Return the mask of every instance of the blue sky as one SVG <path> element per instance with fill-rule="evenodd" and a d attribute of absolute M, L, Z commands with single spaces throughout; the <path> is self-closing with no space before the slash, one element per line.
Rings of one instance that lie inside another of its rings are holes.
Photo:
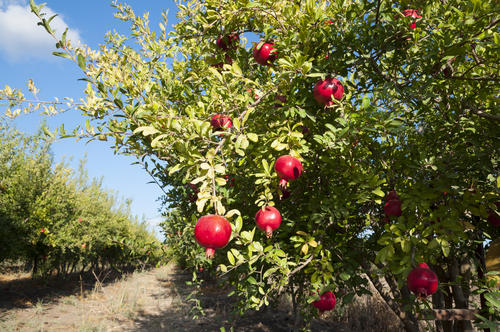
<path fill-rule="evenodd" d="M 36 25 L 36 17 L 29 11 L 29 0 L 0 0 L 0 87 L 7 85 L 27 91 L 26 84 L 29 79 L 33 79 L 40 91 L 38 98 L 42 100 L 52 100 L 56 98 L 70 97 L 76 100 L 83 97 L 84 83 L 78 80 L 82 75 L 79 68 L 71 61 L 53 56 L 55 42 L 50 37 L 41 27 Z M 114 155 L 109 143 L 76 141 L 72 139 L 63 139 L 52 145 L 55 161 L 68 160 L 71 168 L 77 168 L 78 162 L 86 153 L 88 159 L 87 166 L 90 177 L 103 177 L 104 187 L 117 191 L 122 198 L 132 198 L 132 213 L 147 221 L 153 227 L 160 219 L 159 212 L 160 204 L 156 200 L 162 193 L 161 189 L 154 184 L 147 184 L 151 179 L 147 173 L 137 165 L 131 165 L 135 160 L 131 157 Z M 59 15 L 52 24 L 58 32 L 64 32 L 65 26 L 69 28 L 68 38 L 78 40 L 94 49 L 103 43 L 105 32 L 115 29 L 126 35 L 128 31 L 127 24 L 112 17 L 115 11 L 111 6 L 112 0 L 91 0 L 81 1 L 59 0 L 45 0 L 45 11 Z M 136 14 L 149 13 L 151 28 L 158 29 L 162 10 L 168 10 L 169 26 L 176 22 L 176 8 L 173 0 L 160 1 L 129 0 L 125 2 L 131 6 Z M 54 128 L 63 122 L 68 130 L 83 121 L 77 109 L 64 114 L 46 119 L 49 127 Z M 35 114 L 22 116 L 13 122 L 18 129 L 27 133 L 34 133 L 43 121 L 42 117 Z M 6 109 L 0 105 L 0 113 Z"/>

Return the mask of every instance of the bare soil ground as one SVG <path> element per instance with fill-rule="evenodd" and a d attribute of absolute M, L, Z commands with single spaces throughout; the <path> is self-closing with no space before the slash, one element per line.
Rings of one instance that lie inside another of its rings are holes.
<path fill-rule="evenodd" d="M 26 275 L 0 275 L 0 331 L 62 331 L 66 332 L 115 331 L 177 331 L 188 332 L 221 331 L 221 326 L 227 330 L 257 332 L 292 331 L 293 321 L 289 306 L 285 303 L 278 308 L 248 313 L 243 316 L 233 315 L 233 304 L 226 296 L 227 291 L 211 286 L 202 288 L 202 293 L 192 301 L 199 301 L 204 314 L 193 320 L 193 303 L 185 300 L 192 288 L 185 283 L 191 279 L 191 275 L 178 269 L 172 264 L 160 268 L 143 272 L 135 272 L 123 278 L 111 275 L 95 276 L 106 283 L 87 280 L 49 280 L 42 281 L 32 280 Z M 368 331 L 403 331 L 399 321 L 380 303 L 368 298 L 360 298 L 355 301 L 357 305 L 342 308 L 342 319 L 339 312 L 314 320 L 311 326 L 312 331 L 334 331 L 345 332 Z"/>

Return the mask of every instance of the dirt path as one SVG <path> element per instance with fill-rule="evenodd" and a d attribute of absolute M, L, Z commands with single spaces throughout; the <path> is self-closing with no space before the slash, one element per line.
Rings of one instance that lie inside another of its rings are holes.
<path fill-rule="evenodd" d="M 225 327 L 226 331 L 230 331 L 232 325 L 235 331 L 290 331 L 291 317 L 286 310 L 268 310 L 250 313 L 242 317 L 234 317 L 231 313 L 233 308 L 223 291 L 210 287 L 203 289 L 203 294 L 197 298 L 205 314 L 193 320 L 192 313 L 193 304 L 184 300 L 191 290 L 185 282 L 191 279 L 191 274 L 180 271 L 171 264 L 161 268 L 145 272 L 136 272 L 123 279 L 104 285 L 96 283 L 93 289 L 70 292 L 62 287 L 54 293 L 47 294 L 40 300 L 32 299 L 36 294 L 40 294 L 48 287 L 37 284 L 29 284 L 30 280 L 26 280 L 13 291 L 11 285 L 10 292 L 24 295 L 7 305 L 8 290 L 0 289 L 0 294 L 5 295 L 0 301 L 0 331 L 62 331 L 66 332 L 75 331 L 179 331 L 186 332 L 221 331 L 221 327 Z M 336 324 L 318 320 L 313 325 L 314 331 L 349 331 Z"/>

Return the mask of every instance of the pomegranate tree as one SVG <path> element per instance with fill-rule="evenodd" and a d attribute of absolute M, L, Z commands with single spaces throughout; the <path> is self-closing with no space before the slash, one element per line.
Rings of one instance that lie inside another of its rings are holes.
<path fill-rule="evenodd" d="M 255 45 L 253 52 L 253 55 L 256 62 L 262 65 L 266 65 L 269 66 L 276 59 L 277 53 L 275 48 L 274 47 L 275 45 L 271 43 L 265 42 L 261 44 L 260 48 L 258 47 L 260 43 Z"/>
<path fill-rule="evenodd" d="M 281 222 L 281 216 L 279 211 L 275 207 L 267 206 L 263 209 L 259 209 L 255 217 L 256 223 L 258 227 L 262 230 L 266 232 L 266 237 L 271 238 L 272 236 L 272 232 L 280 226 Z"/>
<path fill-rule="evenodd" d="M 230 238 L 232 230 L 230 223 L 224 217 L 217 215 L 207 215 L 198 219 L 197 223 L 195 226 L 194 233 L 196 241 L 202 246 L 206 248 L 205 252 L 205 256 L 210 259 L 214 257 L 215 250 L 224 247 L 228 242 Z"/>
<path fill-rule="evenodd" d="M 319 310 L 320 314 L 324 312 L 325 311 L 333 310 L 336 304 L 336 298 L 334 294 L 330 291 L 327 291 L 320 295 L 320 299 L 313 302 L 312 301 L 313 306 L 317 308 Z"/>
<path fill-rule="evenodd" d="M 288 155 L 285 155 L 278 158 L 275 163 L 274 168 L 280 178 L 280 188 L 284 189 L 289 181 L 299 178 L 302 172 L 303 168 L 301 163 L 298 159 Z"/>
<path fill-rule="evenodd" d="M 438 279 L 436 275 L 429 267 L 426 263 L 421 263 L 410 272 L 407 279 L 407 283 L 409 290 L 421 298 L 424 298 L 435 293 L 437 289 L 438 285 Z"/>
<path fill-rule="evenodd" d="M 335 99 L 340 100 L 344 93 L 344 88 L 341 84 L 339 80 L 335 78 L 328 77 L 324 80 L 318 81 L 314 87 L 313 91 L 313 95 L 316 101 L 322 105 L 329 106 L 333 104 L 332 95 Z"/>

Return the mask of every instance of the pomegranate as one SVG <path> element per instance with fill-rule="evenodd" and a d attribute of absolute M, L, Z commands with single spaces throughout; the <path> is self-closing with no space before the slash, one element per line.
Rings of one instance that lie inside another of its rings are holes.
<path fill-rule="evenodd" d="M 407 9 L 402 11 L 403 15 L 406 17 L 410 16 L 415 19 L 410 26 L 411 29 L 415 29 L 416 27 L 416 19 L 418 18 L 422 18 L 419 13 L 418 10 L 412 9 Z"/>
<path fill-rule="evenodd" d="M 385 202 L 392 200 L 396 200 L 394 199 L 400 200 L 400 199 L 396 191 L 394 190 L 390 191 L 387 195 L 385 199 L 387 201 Z"/>
<path fill-rule="evenodd" d="M 256 44 L 253 51 L 253 55 L 256 62 L 262 65 L 271 65 L 272 62 L 276 59 L 277 53 L 274 47 L 275 45 L 271 43 L 265 42 L 265 44 L 264 42 L 258 50 L 257 46 L 260 44 Z"/>
<path fill-rule="evenodd" d="M 329 77 L 322 81 L 318 81 L 315 85 L 313 89 L 313 95 L 316 101 L 320 104 L 327 106 L 334 104 L 331 98 L 333 96 L 335 99 L 340 100 L 344 93 L 344 88 L 341 84 L 339 80 L 335 78 Z"/>
<path fill-rule="evenodd" d="M 232 230 L 229 222 L 224 217 L 216 215 L 207 215 L 198 219 L 197 223 L 195 226 L 194 232 L 196 241 L 202 246 L 206 248 L 205 252 L 205 256 L 210 259 L 214 257 L 215 250 L 224 247 L 228 242 L 230 238 Z"/>
<path fill-rule="evenodd" d="M 401 207 L 401 201 L 395 190 L 393 190 L 387 194 L 386 198 L 386 202 L 384 206 L 384 211 L 387 217 L 397 217 L 401 216 L 402 212 Z"/>
<path fill-rule="evenodd" d="M 281 216 L 279 211 L 275 208 L 271 206 L 266 206 L 264 210 L 259 209 L 255 216 L 256 223 L 258 227 L 262 230 L 266 232 L 266 237 L 271 238 L 272 236 L 272 232 L 280 226 L 281 222 Z"/>
<path fill-rule="evenodd" d="M 424 298 L 436 292 L 438 285 L 438 279 L 436 275 L 429 267 L 426 263 L 421 263 L 410 272 L 407 279 L 407 284 L 410 291 L 414 293 L 420 298 Z"/>
<path fill-rule="evenodd" d="M 301 162 L 297 159 L 289 155 L 285 155 L 278 158 L 275 163 L 274 168 L 277 173 L 280 177 L 280 187 L 285 188 L 288 182 L 288 181 L 297 179 L 301 175 L 303 168 Z"/>
<path fill-rule="evenodd" d="M 218 38 L 216 43 L 217 47 L 225 51 L 229 49 L 230 47 L 235 50 L 238 46 L 238 44 L 240 39 L 238 34 L 232 33 L 231 34 L 223 36 L 221 36 Z"/>
<path fill-rule="evenodd" d="M 320 314 L 324 312 L 325 311 L 333 310 L 336 304 L 336 298 L 334 294 L 330 291 L 327 291 L 322 294 L 321 293 L 320 299 L 313 302 L 311 303 L 318 309 L 319 309 Z"/>
<path fill-rule="evenodd" d="M 490 224 L 496 227 L 500 227 L 500 211 L 494 212 L 496 211 L 490 211 L 489 215 L 488 216 L 488 220 Z M 500 202 L 497 202 L 495 203 L 497 207 L 500 207 Z"/>
<path fill-rule="evenodd" d="M 211 118 L 211 122 L 210 122 L 212 126 L 214 131 L 216 131 L 228 129 L 232 127 L 232 121 L 231 117 L 221 114 L 216 114 Z"/>

